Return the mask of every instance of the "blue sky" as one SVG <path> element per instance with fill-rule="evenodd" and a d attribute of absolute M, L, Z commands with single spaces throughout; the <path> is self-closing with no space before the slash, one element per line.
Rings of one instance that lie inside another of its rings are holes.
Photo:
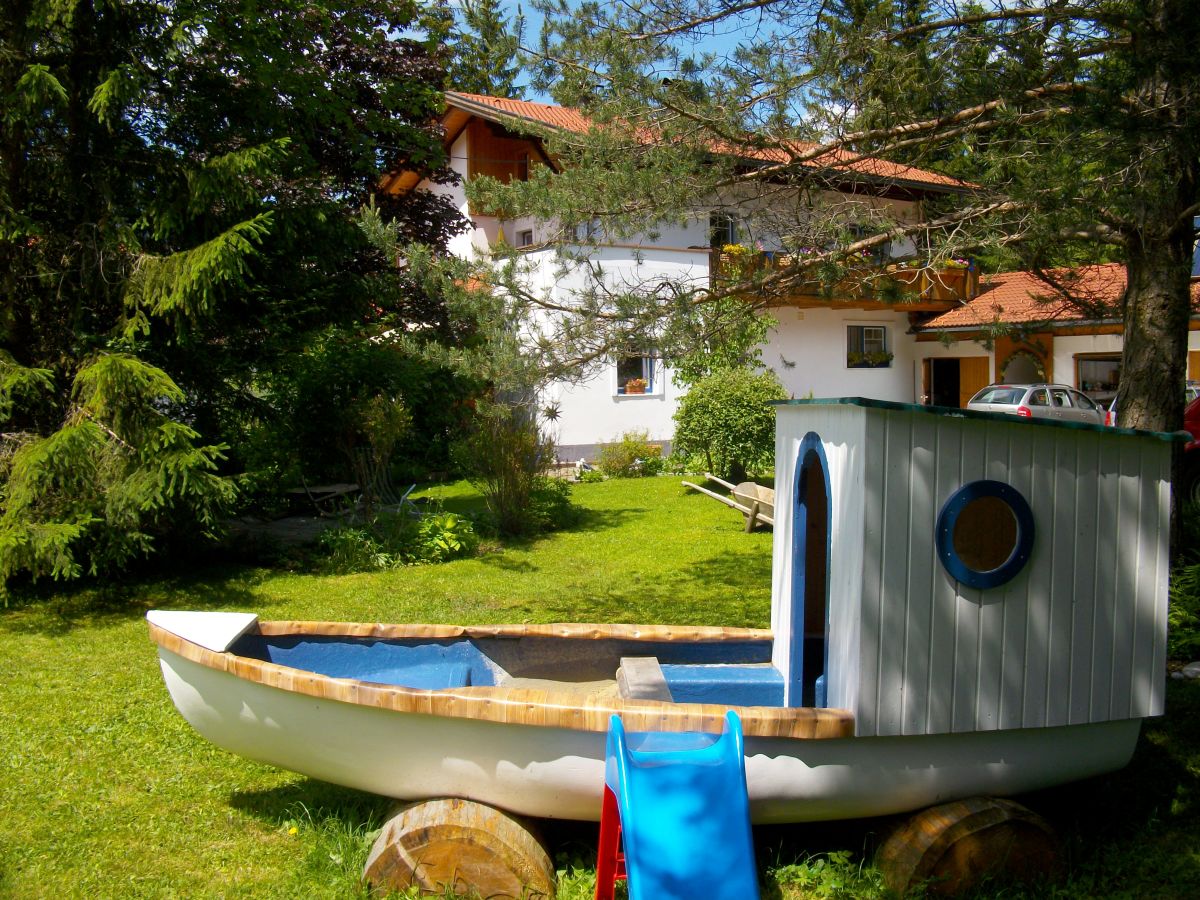
<path fill-rule="evenodd" d="M 739 29 L 723 23 L 715 28 L 714 33 L 699 42 L 699 47 L 702 51 L 720 54 L 729 52 L 737 45 L 739 38 L 745 34 L 747 29 L 754 28 L 754 13 L 745 17 L 746 25 L 744 29 Z M 523 15 L 525 19 L 524 42 L 527 47 L 534 47 L 538 45 L 543 22 L 541 14 L 527 4 L 519 2 L 501 2 L 501 11 L 512 17 Z M 550 102 L 551 98 L 536 91 L 528 85 L 527 79 L 522 79 L 526 92 L 526 99 Z"/>

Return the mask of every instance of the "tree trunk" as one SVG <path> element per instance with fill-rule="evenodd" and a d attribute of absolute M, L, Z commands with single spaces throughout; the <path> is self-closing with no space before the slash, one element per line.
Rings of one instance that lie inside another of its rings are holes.
<path fill-rule="evenodd" d="M 1122 426 L 1164 432 L 1176 431 L 1182 427 L 1186 370 L 1192 248 L 1189 228 L 1188 235 L 1158 240 L 1145 240 L 1130 246 L 1127 261 L 1128 282 L 1123 304 L 1124 341 L 1120 387 L 1118 393 L 1118 424 Z"/>

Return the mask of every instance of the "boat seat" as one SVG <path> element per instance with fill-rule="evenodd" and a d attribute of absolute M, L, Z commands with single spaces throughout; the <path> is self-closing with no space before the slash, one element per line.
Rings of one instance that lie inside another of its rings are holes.
<path fill-rule="evenodd" d="M 646 699 L 673 702 L 673 698 L 657 657 L 622 657 L 617 674 L 617 680 L 619 696 L 626 699 Z"/>
<path fill-rule="evenodd" d="M 662 674 L 676 703 L 706 703 L 722 705 L 779 707 L 783 705 L 785 692 L 782 673 L 769 663 L 755 664 L 669 664 L 662 666 Z"/>

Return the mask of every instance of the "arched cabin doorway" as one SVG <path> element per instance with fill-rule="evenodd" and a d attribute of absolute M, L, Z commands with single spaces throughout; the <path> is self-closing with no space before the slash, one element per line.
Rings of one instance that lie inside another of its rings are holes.
<path fill-rule="evenodd" d="M 827 458 L 819 436 L 811 431 L 802 441 L 798 451 L 793 497 L 792 559 L 793 563 L 791 634 L 790 639 L 790 683 L 788 687 L 788 705 L 826 707 L 826 684 L 831 501 Z"/>

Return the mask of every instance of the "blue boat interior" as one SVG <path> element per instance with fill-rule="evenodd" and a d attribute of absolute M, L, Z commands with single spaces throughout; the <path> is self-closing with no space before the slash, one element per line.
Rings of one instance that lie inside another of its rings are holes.
<path fill-rule="evenodd" d="M 247 635 L 232 648 L 236 654 L 338 678 L 351 678 L 377 683 L 423 689 L 444 689 L 469 686 L 490 686 L 496 684 L 495 674 L 496 668 L 475 643 L 467 639 L 440 641 L 391 641 L 331 636 L 275 636 Z"/>
<path fill-rule="evenodd" d="M 329 636 L 266 636 L 248 633 L 230 649 L 238 655 L 334 677 L 426 690 L 512 685 L 528 679 L 564 683 L 612 679 L 629 659 L 645 660 L 662 673 L 665 690 L 656 696 L 672 701 L 778 706 L 783 703 L 783 678 L 770 664 L 771 644 L 765 640 L 713 643 L 639 642 L 617 639 L 568 640 L 542 637 L 514 638 L 407 639 L 403 640 Z"/>
<path fill-rule="evenodd" d="M 772 643 L 767 640 L 723 641 L 635 641 L 617 638 L 557 638 L 545 636 L 504 636 L 433 639 L 386 639 L 338 636 L 246 634 L 231 649 L 235 654 L 332 677 L 429 690 L 500 686 L 570 689 L 572 685 L 586 685 L 590 691 L 609 681 L 619 697 L 742 706 L 826 706 L 826 695 L 830 497 L 828 467 L 819 437 L 811 432 L 801 443 L 790 500 L 793 511 L 792 559 L 794 571 L 790 634 L 783 635 L 788 675 L 772 665 Z"/>

